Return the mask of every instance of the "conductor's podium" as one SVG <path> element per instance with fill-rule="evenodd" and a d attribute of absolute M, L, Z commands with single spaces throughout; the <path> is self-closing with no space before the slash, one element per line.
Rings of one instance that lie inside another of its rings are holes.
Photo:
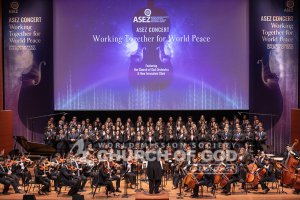
<path fill-rule="evenodd" d="M 161 200 L 169 200 L 169 193 L 164 191 L 163 191 L 158 194 L 151 194 L 144 192 L 136 192 L 135 196 L 135 200 L 154 200 L 152 199 Z"/>

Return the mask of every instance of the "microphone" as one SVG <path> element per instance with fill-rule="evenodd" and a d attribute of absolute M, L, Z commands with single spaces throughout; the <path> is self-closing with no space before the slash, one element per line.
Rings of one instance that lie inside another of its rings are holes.
<path fill-rule="evenodd" d="M 63 115 L 67 115 L 69 113 L 63 112 Z"/>
<path fill-rule="evenodd" d="M 238 112 L 239 115 L 241 115 L 241 112 Z"/>

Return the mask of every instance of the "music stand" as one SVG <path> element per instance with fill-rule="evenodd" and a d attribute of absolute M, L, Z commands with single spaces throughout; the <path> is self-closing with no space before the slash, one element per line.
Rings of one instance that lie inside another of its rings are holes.
<path fill-rule="evenodd" d="M 182 192 L 182 179 L 183 179 L 181 175 L 179 175 L 179 191 L 177 199 L 183 199 L 184 195 Z"/>
<path fill-rule="evenodd" d="M 122 179 L 123 177 L 125 181 L 124 188 L 124 195 L 123 193 L 122 198 L 128 198 L 129 197 L 127 189 L 128 189 L 128 182 L 126 180 L 125 176 L 128 172 L 128 170 L 124 171 L 126 172 L 121 176 Z"/>
<path fill-rule="evenodd" d="M 136 173 L 136 187 L 135 192 L 139 192 L 144 191 L 145 193 L 145 191 L 142 187 L 141 181 L 141 177 L 142 173 L 139 177 L 139 171 L 137 168 Z M 142 162 L 142 169 L 143 169 L 144 166 Z M 140 183 L 140 187 L 139 189 L 139 185 Z M 140 171 L 144 172 L 143 171 L 143 170 Z"/>
<path fill-rule="evenodd" d="M 283 177 L 283 173 L 284 169 L 287 170 L 288 170 L 285 166 L 280 163 L 283 168 L 281 171 L 281 179 L 280 183 L 281 191 L 279 191 L 279 194 L 286 194 L 288 193 L 285 191 L 284 191 L 283 187 L 284 189 L 282 181 Z"/>

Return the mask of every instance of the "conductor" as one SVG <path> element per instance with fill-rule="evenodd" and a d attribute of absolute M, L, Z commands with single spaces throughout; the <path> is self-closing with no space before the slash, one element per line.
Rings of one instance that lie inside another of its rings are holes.
<path fill-rule="evenodd" d="M 161 183 L 162 170 L 162 166 L 158 157 L 157 151 L 156 150 L 154 146 L 153 145 L 150 149 L 150 150 L 148 153 L 147 160 L 148 158 L 147 173 L 149 184 L 149 193 L 152 194 L 154 193 L 157 194 L 159 193 L 159 187 Z"/>

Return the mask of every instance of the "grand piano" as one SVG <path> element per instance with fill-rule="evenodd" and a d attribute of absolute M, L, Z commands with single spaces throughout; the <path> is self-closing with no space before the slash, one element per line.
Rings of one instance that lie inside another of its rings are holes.
<path fill-rule="evenodd" d="M 16 141 L 31 155 L 41 155 L 48 156 L 52 155 L 56 153 L 56 149 L 50 146 L 44 144 L 32 142 L 28 141 L 24 136 L 16 136 Z"/>

